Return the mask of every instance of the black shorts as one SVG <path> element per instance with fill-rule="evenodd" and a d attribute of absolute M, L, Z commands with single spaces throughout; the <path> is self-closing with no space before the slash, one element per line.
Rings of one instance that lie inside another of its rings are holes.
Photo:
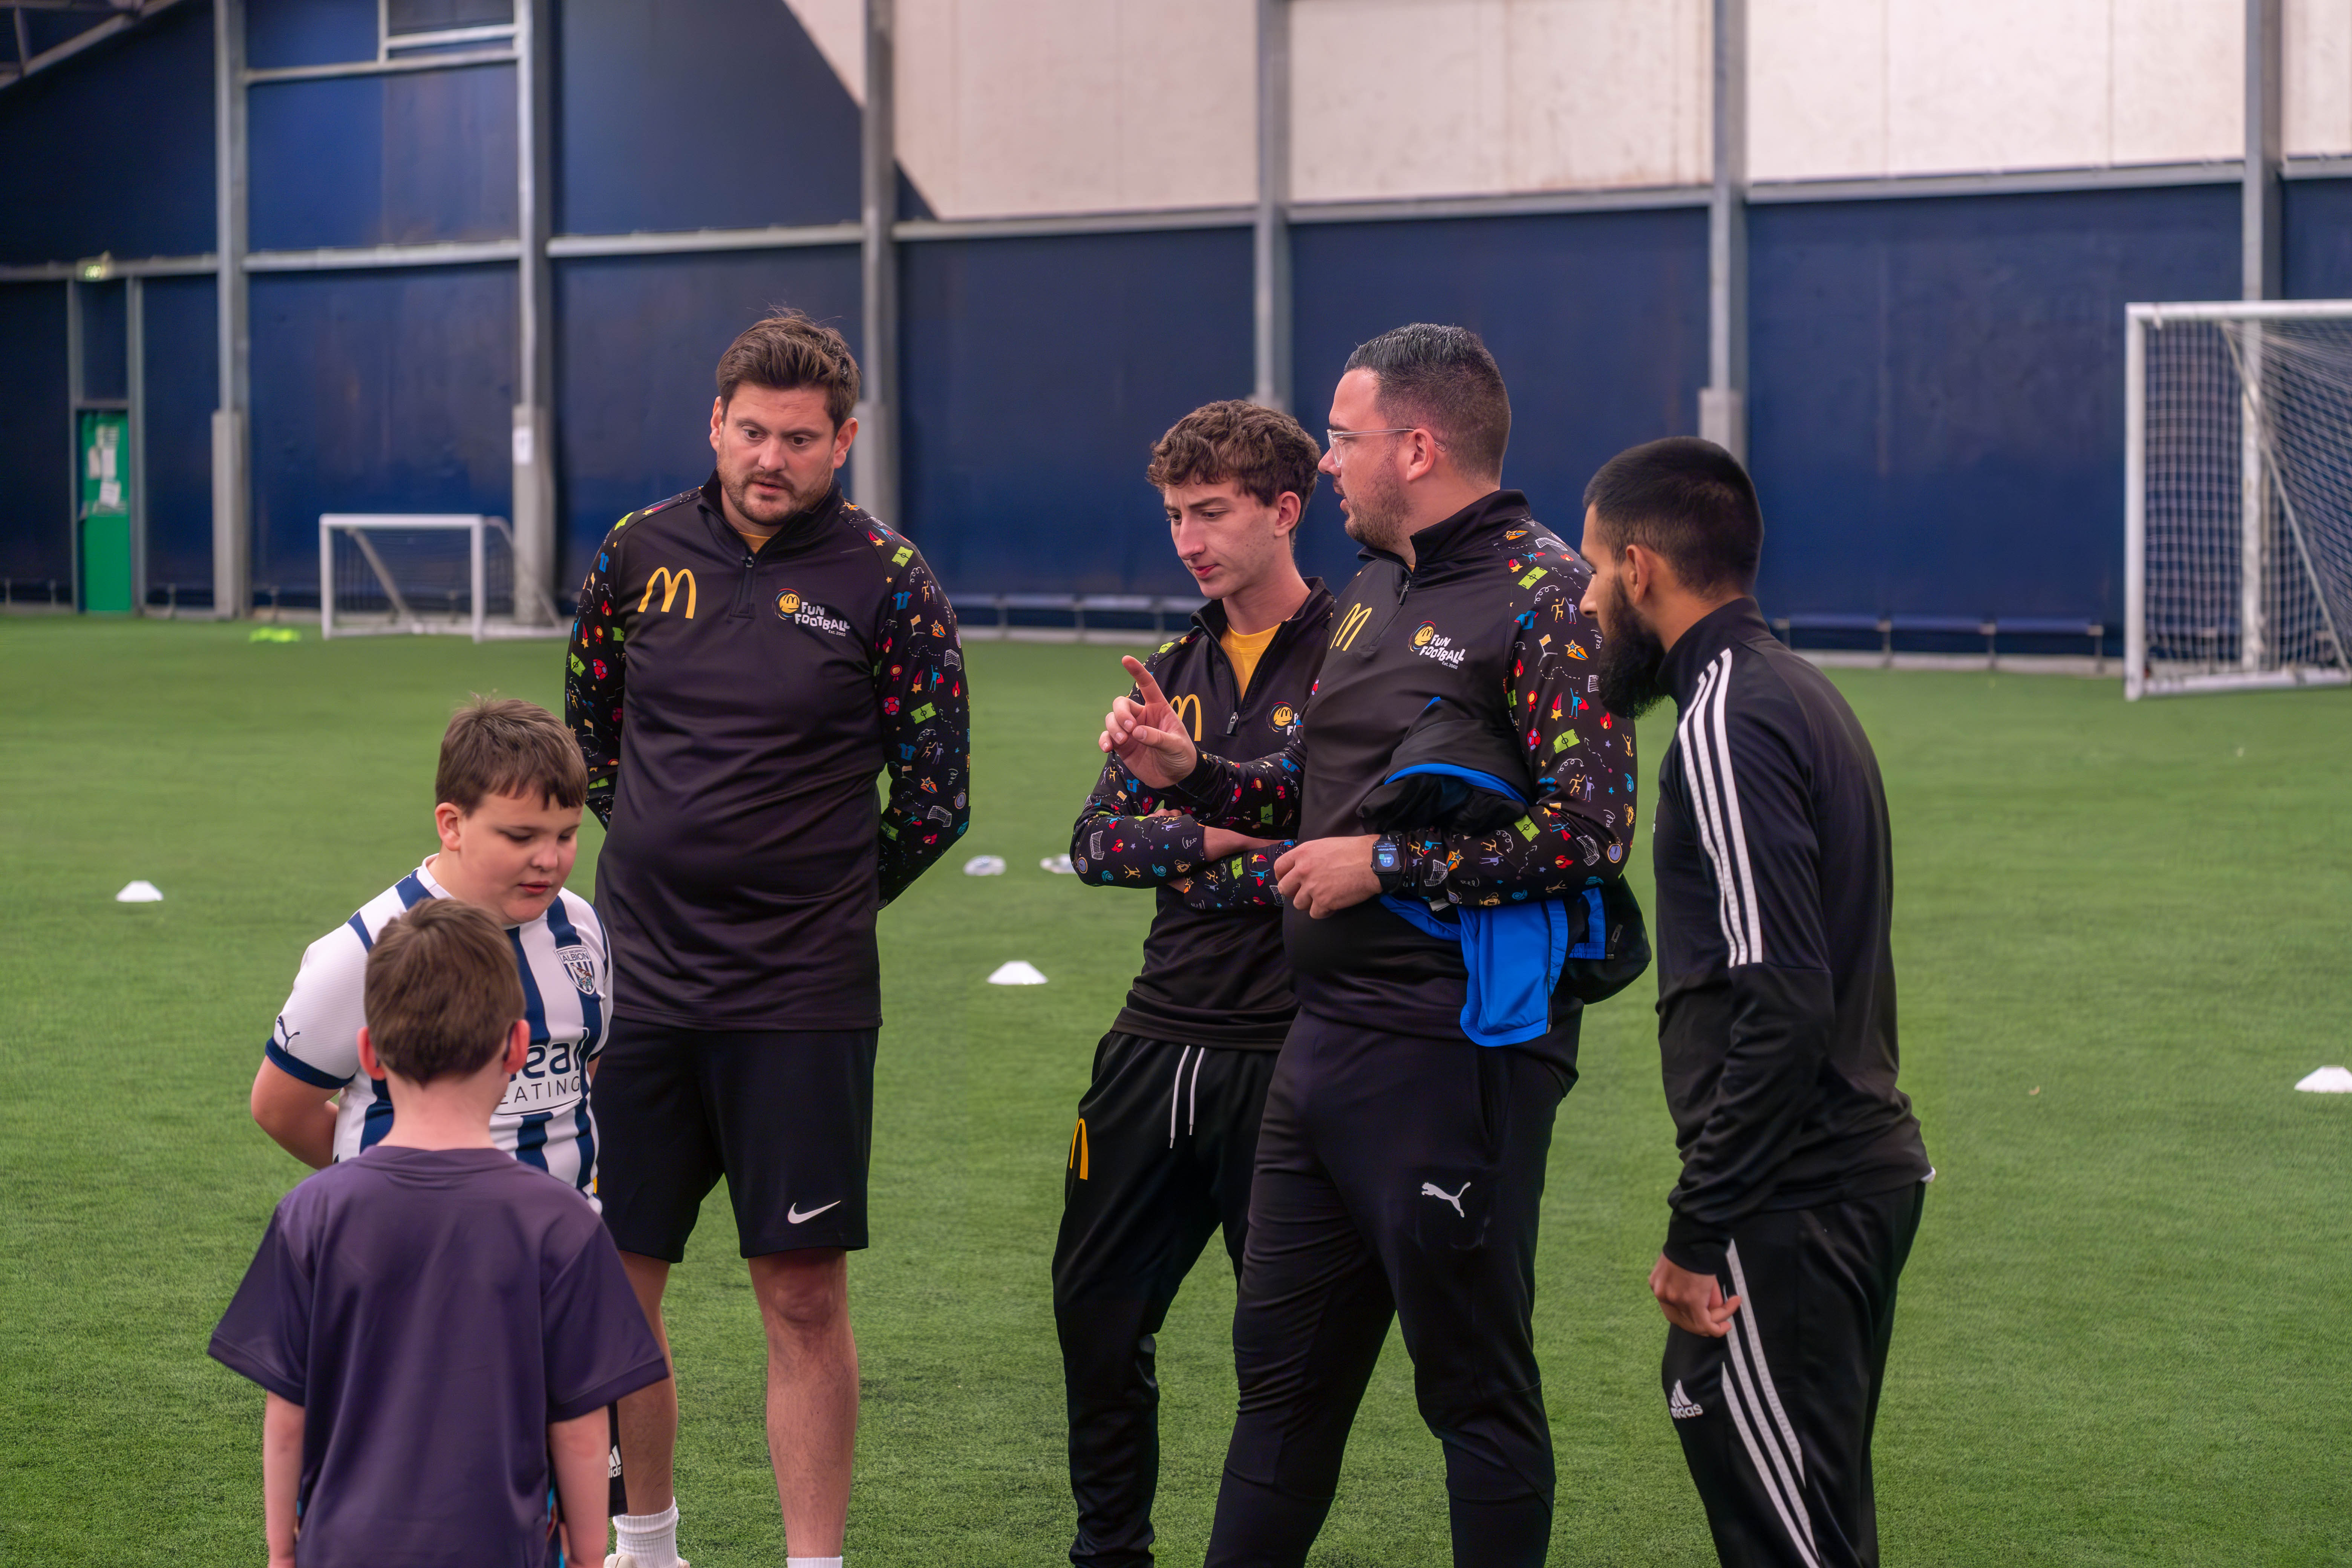
<path fill-rule="evenodd" d="M 723 1175 L 728 1183 L 744 1258 L 819 1247 L 858 1249 L 867 1247 L 867 1192 L 877 1030 L 698 1032 L 617 1016 L 597 1066 L 591 1094 L 601 1142 L 597 1186 L 606 1226 L 621 1251 L 680 1262 L 704 1198 Z"/>

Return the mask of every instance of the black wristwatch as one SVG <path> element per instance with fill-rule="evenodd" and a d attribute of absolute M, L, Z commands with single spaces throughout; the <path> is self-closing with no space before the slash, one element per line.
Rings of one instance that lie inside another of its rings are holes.
<path fill-rule="evenodd" d="M 1376 840 L 1371 852 L 1371 865 L 1383 894 L 1392 893 L 1405 882 L 1408 874 L 1404 847 L 1395 836 L 1384 835 Z"/>

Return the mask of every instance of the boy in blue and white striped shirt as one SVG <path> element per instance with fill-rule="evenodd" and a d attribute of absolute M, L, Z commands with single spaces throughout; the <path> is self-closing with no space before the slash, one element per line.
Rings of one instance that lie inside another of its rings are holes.
<path fill-rule="evenodd" d="M 610 1017 L 611 979 L 604 932 L 588 902 L 562 888 L 573 866 L 587 778 L 576 742 L 553 714 L 514 699 L 477 699 L 457 712 L 444 736 L 436 782 L 438 852 L 308 948 L 252 1087 L 251 1114 L 274 1140 L 305 1163 L 320 1168 L 377 1144 L 393 1126 L 393 1105 L 386 1086 L 361 1070 L 357 1043 L 368 954 L 383 925 L 427 899 L 452 898 L 482 908 L 505 927 L 524 994 L 531 1047 L 490 1122 L 493 1142 L 520 1162 L 549 1172 L 595 1202 L 595 1133 L 587 1085 Z"/>

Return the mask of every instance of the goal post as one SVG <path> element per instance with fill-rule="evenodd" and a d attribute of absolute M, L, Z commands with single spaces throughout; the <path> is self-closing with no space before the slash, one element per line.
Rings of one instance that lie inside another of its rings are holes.
<path fill-rule="evenodd" d="M 480 514 L 381 514 L 328 513 L 319 518 L 321 637 L 379 635 L 463 634 L 475 639 L 564 636 L 569 617 L 560 615 L 543 587 L 517 581 L 513 533 L 506 519 Z M 535 601 L 549 625 L 519 624 L 517 594 Z"/>
<path fill-rule="evenodd" d="M 2131 304 L 2126 312 L 2126 696 L 2352 682 L 2345 635 L 2352 635 L 2352 301 L 2222 301 Z"/>

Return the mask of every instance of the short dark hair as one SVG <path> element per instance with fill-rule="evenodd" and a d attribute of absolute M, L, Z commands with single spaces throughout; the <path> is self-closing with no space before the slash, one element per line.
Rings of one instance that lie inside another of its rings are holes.
<path fill-rule="evenodd" d="M 469 816 L 488 795 L 536 795 L 546 805 L 576 809 L 583 805 L 588 781 L 578 741 L 550 710 L 525 700 L 475 696 L 453 716 L 443 738 L 435 784 L 436 803 L 449 803 Z"/>
<path fill-rule="evenodd" d="M 1466 476 L 1498 479 L 1510 432 L 1511 417 L 1507 389 L 1495 360 L 1476 333 L 1461 326 L 1413 323 L 1387 331 L 1356 347 L 1344 370 L 1370 369 L 1379 384 L 1378 403 L 1389 421 L 1427 428 Z"/>
<path fill-rule="evenodd" d="M 478 908 L 446 898 L 427 900 L 389 922 L 378 935 L 368 955 L 363 985 L 363 1010 L 371 1045 L 385 1068 L 418 1084 L 447 1075 L 466 1076 L 480 1070 L 502 1050 L 513 1023 L 525 1016 L 525 1002 L 509 942 L 496 920 Z"/>
<path fill-rule="evenodd" d="M 1243 400 L 1224 400 L 1202 405 L 1178 421 L 1154 445 L 1145 478 L 1155 488 L 1234 482 L 1263 504 L 1271 505 L 1284 491 L 1297 494 L 1303 510 L 1315 490 L 1321 450 L 1303 427 L 1287 414 Z"/>
<path fill-rule="evenodd" d="M 1738 461 L 1724 447 L 1698 437 L 1675 437 L 1628 448 L 1605 463 L 1584 489 L 1584 502 L 1600 522 L 1606 541 L 1619 552 L 1635 542 L 1665 559 L 1685 587 L 1702 595 L 1728 587 L 1748 594 L 1755 584 L 1764 530 L 1753 482 Z"/>
<path fill-rule="evenodd" d="M 797 310 L 788 309 L 748 326 L 732 342 L 717 364 L 717 388 L 721 404 L 730 401 L 739 385 L 746 382 L 779 392 L 814 387 L 824 393 L 828 415 L 836 431 L 852 415 L 861 393 L 861 372 L 839 331 L 817 322 Z"/>

